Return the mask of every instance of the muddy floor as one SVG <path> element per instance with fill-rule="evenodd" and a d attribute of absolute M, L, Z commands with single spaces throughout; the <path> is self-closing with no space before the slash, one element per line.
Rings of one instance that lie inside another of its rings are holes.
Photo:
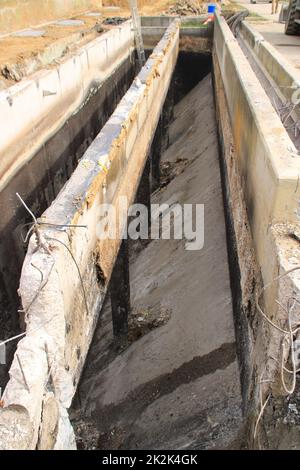
<path fill-rule="evenodd" d="M 169 129 L 169 147 L 162 156 L 163 186 L 152 195 L 152 203 L 193 203 L 204 204 L 205 218 L 204 247 L 197 251 L 185 251 L 186 240 L 153 240 L 132 260 L 130 269 L 132 312 L 130 320 L 130 336 L 128 344 L 120 348 L 113 341 L 109 299 L 104 307 L 87 360 L 72 415 L 79 448 L 122 449 L 209 449 L 240 448 L 243 444 L 243 423 L 239 374 L 236 352 L 225 230 L 212 85 L 210 74 L 176 106 L 174 120 Z"/>

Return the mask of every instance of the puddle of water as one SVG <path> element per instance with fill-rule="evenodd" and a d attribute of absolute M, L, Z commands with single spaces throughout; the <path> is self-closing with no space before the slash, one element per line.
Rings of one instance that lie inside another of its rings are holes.
<path fill-rule="evenodd" d="M 69 19 L 65 20 L 60 20 L 55 22 L 54 24 L 58 26 L 80 26 L 84 25 L 84 21 L 80 20 L 76 20 Z"/>
<path fill-rule="evenodd" d="M 45 30 L 40 30 L 28 29 L 30 30 L 19 31 L 12 34 L 12 36 L 17 37 L 40 37 L 44 35 L 45 34 Z"/>
<path fill-rule="evenodd" d="M 98 17 L 103 15 L 100 13 L 94 12 L 90 12 L 88 13 L 87 13 L 83 16 L 92 17 Z"/>

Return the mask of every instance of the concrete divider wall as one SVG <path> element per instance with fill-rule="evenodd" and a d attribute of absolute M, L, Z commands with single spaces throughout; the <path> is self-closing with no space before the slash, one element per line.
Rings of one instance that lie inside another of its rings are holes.
<path fill-rule="evenodd" d="M 263 276 L 266 282 L 270 281 L 270 259 L 268 247 L 268 227 L 273 224 L 283 222 L 297 223 L 300 191 L 300 187 L 298 183 L 300 172 L 300 160 L 294 146 L 253 71 L 226 23 L 225 19 L 217 16 L 215 25 L 214 38 L 214 56 L 220 68 L 226 96 L 229 114 L 233 131 L 239 167 L 242 177 L 250 222 L 259 263 L 261 267 Z"/>
<path fill-rule="evenodd" d="M 132 22 L 128 21 L 121 26 L 115 28 L 84 46 L 75 54 L 63 62 L 49 70 L 39 71 L 29 78 L 5 90 L 0 92 L 0 191 L 18 170 L 32 158 L 47 139 L 56 133 L 68 118 L 84 101 L 93 85 L 99 87 L 130 54 L 134 47 L 134 35 L 132 29 Z"/>
<path fill-rule="evenodd" d="M 5 407 L 0 412 L 0 448 L 67 448 L 74 447 L 74 438 L 66 411 L 69 406 L 79 379 L 120 243 L 120 239 L 110 240 L 99 240 L 96 233 L 99 220 L 99 208 L 102 203 L 113 203 L 117 209 L 117 220 L 125 220 L 127 208 L 118 206 L 119 196 L 127 196 L 129 203 L 133 201 L 178 56 L 179 36 L 179 21 L 171 25 L 107 123 L 84 155 L 77 168 L 59 195 L 43 216 L 44 222 L 62 225 L 71 224 L 85 227 L 66 227 L 60 230 L 54 227 L 40 226 L 40 243 L 31 238 L 20 281 L 20 293 L 27 323 L 27 336 L 19 342 L 10 373 L 10 379 L 3 397 Z"/>
<path fill-rule="evenodd" d="M 296 88 L 300 88 L 300 81 L 295 72 L 295 71 L 288 61 L 258 32 L 253 29 L 249 24 L 244 21 L 241 23 L 240 34 L 244 40 L 253 52 L 263 68 L 269 75 L 272 79 L 275 85 L 275 91 L 279 96 L 283 96 L 286 100 L 290 101 L 293 94 Z"/>
<path fill-rule="evenodd" d="M 207 19 L 208 15 L 204 15 L 181 17 L 180 20 L 181 25 L 180 28 L 180 39 L 181 37 L 180 48 L 181 51 L 187 51 L 196 53 L 199 52 L 211 52 L 212 47 L 213 25 L 210 24 L 205 27 L 203 25 L 204 21 Z M 144 41 L 144 45 L 146 49 L 152 49 L 162 36 L 170 23 L 175 20 L 173 16 L 159 16 L 161 17 L 152 16 L 150 17 L 141 17 L 142 32 Z"/>
<path fill-rule="evenodd" d="M 249 446 L 257 446 L 253 438 L 254 430 L 261 407 L 260 400 L 271 394 L 270 407 L 273 423 L 264 423 L 271 436 L 274 431 L 276 416 L 284 416 L 286 393 L 283 389 L 280 372 L 282 357 L 283 334 L 265 320 L 256 307 L 257 295 L 260 295 L 260 304 L 267 316 L 277 325 L 287 329 L 288 322 L 286 308 L 291 297 L 299 296 L 300 276 L 298 271 L 286 275 L 288 270 L 300 264 L 299 244 L 289 236 L 299 227 L 299 191 L 300 159 L 293 144 L 246 58 L 223 18 L 217 16 L 215 24 L 213 57 L 217 111 L 221 141 L 224 194 L 226 202 L 227 234 L 231 248 L 229 254 L 237 339 L 245 410 L 249 419 Z M 283 279 L 277 279 L 277 275 L 284 275 Z M 263 284 L 266 289 L 261 296 Z"/>

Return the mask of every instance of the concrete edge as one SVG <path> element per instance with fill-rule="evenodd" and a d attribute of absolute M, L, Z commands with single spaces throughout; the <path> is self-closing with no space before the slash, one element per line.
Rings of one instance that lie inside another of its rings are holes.
<path fill-rule="evenodd" d="M 297 76 L 294 69 L 288 61 L 267 41 L 264 38 L 261 34 L 253 29 L 245 20 L 241 25 L 240 32 L 242 37 L 253 52 L 263 67 L 278 87 L 278 94 L 283 95 L 289 102 L 293 93 L 300 88 L 300 80 Z M 295 86 L 295 89 L 290 87 Z"/>
<path fill-rule="evenodd" d="M 300 159 L 294 146 L 246 58 L 232 34 L 224 19 L 217 14 L 216 18 L 214 36 L 214 52 L 218 60 L 223 79 L 226 96 L 238 154 L 240 159 L 239 163 L 245 184 L 245 192 L 247 196 L 250 218 L 256 238 L 260 239 L 266 231 L 269 224 L 280 222 L 298 222 L 298 209 L 300 193 L 298 182 L 300 171 Z M 257 195 L 257 187 L 261 188 Z"/>
<path fill-rule="evenodd" d="M 238 306 L 241 310 L 242 321 L 249 324 L 253 341 L 249 349 L 249 376 L 252 381 L 253 397 L 246 396 L 247 400 L 253 400 L 250 404 L 250 434 L 252 446 L 254 428 L 260 408 L 259 396 L 261 391 L 263 398 L 272 390 L 273 397 L 285 396 L 280 377 L 282 333 L 265 321 L 256 308 L 256 295 L 260 293 L 260 304 L 266 315 L 282 328 L 287 328 L 286 312 L 277 305 L 276 301 L 285 306 L 290 297 L 300 294 L 300 271 L 293 272 L 278 280 L 277 276 L 300 264 L 299 242 L 290 236 L 299 226 L 299 195 L 298 181 L 300 157 L 295 153 L 295 149 L 273 107 L 223 18 L 217 17 L 215 27 L 215 45 L 213 55 L 214 62 L 220 70 L 230 119 L 236 157 L 234 164 L 239 173 L 255 250 L 255 257 L 266 289 L 261 295 L 259 273 L 253 273 L 248 266 L 244 267 L 243 276 L 239 281 L 241 291 L 248 275 L 254 279 L 251 294 L 251 304 L 254 309 L 253 318 L 244 318 L 243 304 Z M 232 191 L 232 187 L 227 187 L 228 199 L 236 204 L 237 196 Z M 236 216 L 234 229 L 236 236 L 241 230 L 241 222 Z M 238 248 L 244 250 L 243 240 L 237 238 Z M 261 386 L 260 380 L 267 375 L 268 380 Z M 229 160 L 225 165 L 232 165 Z M 237 192 L 240 187 L 233 187 Z M 280 234 L 277 229 L 282 226 Z M 245 295 L 242 291 L 242 302 Z M 240 265 L 246 260 L 241 259 Z"/>

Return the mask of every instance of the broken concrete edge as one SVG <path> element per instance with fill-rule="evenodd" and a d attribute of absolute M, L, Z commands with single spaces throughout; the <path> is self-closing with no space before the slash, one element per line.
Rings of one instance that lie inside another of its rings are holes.
<path fill-rule="evenodd" d="M 246 383 L 243 392 L 243 397 L 250 414 L 250 440 L 253 439 L 253 431 L 260 409 L 260 391 L 264 398 L 272 391 L 273 396 L 286 396 L 281 383 L 278 363 L 273 358 L 281 359 L 281 350 L 282 334 L 264 320 L 256 308 L 256 301 L 263 285 L 267 288 L 261 295 L 260 304 L 266 315 L 282 328 L 287 328 L 286 312 L 279 308 L 276 300 L 285 305 L 290 296 L 300 294 L 300 275 L 299 271 L 287 275 L 279 280 L 274 280 L 279 275 L 296 266 L 300 266 L 300 253 L 298 242 L 294 240 L 294 248 L 291 255 L 290 236 L 299 226 L 297 211 L 299 200 L 299 194 L 297 184 L 299 172 L 298 157 L 279 119 L 236 41 L 223 19 L 218 16 L 215 27 L 215 45 L 213 53 L 217 106 L 223 114 L 222 107 L 226 106 L 232 135 L 232 148 L 227 144 L 227 152 L 221 165 L 226 169 L 225 198 L 230 206 L 233 236 L 237 251 L 236 262 L 232 269 L 238 268 L 239 274 L 232 274 L 236 293 L 238 284 L 239 293 L 235 308 L 238 312 L 237 335 L 242 335 L 238 342 L 245 345 L 244 356 L 240 362 L 241 374 Z M 220 88 L 223 88 L 224 100 L 220 101 Z M 252 239 L 255 253 L 251 251 Z M 286 161 L 287 171 L 283 168 Z M 267 380 L 260 384 L 262 378 Z"/>
<path fill-rule="evenodd" d="M 29 78 L 25 79 L 9 88 L 0 92 L 0 125 L 1 129 L 0 142 L 0 191 L 4 188 L 12 177 L 33 157 L 46 141 L 58 131 L 72 114 L 78 109 L 89 95 L 92 89 L 99 89 L 108 77 L 134 52 L 134 34 L 132 30 L 132 21 L 130 20 L 112 29 L 85 45 L 69 57 L 50 69 L 38 71 Z"/>
<path fill-rule="evenodd" d="M 267 41 L 264 38 L 261 34 L 253 29 L 248 23 L 244 21 L 241 24 L 240 32 L 241 36 L 244 40 L 259 62 L 264 71 L 271 77 L 275 91 L 280 98 L 290 101 L 293 94 L 296 90 L 297 87 L 300 88 L 300 81 L 294 69 L 288 61 Z"/>
<path fill-rule="evenodd" d="M 27 335 L 19 342 L 10 373 L 10 379 L 3 395 L 4 409 L 0 411 L 0 418 L 7 408 L 19 406 L 29 418 L 31 429 L 23 429 L 14 414 L 0 430 L 0 448 L 38 448 L 48 442 L 56 448 L 74 448 L 74 437 L 66 414 L 78 383 L 120 244 L 120 240 L 98 240 L 96 231 L 99 220 L 99 205 L 105 203 L 116 204 L 118 220 L 124 220 L 127 215 L 126 207 L 118 208 L 117 204 L 120 196 L 127 196 L 129 203 L 133 201 L 175 67 L 179 49 L 179 22 L 175 21 L 169 28 L 111 117 L 88 149 L 68 182 L 43 216 L 44 221 L 59 224 L 78 224 L 86 227 L 65 227 L 62 231 L 45 227 L 40 229 L 41 244 L 37 247 L 35 236 L 31 238 L 22 270 L 19 289 L 27 325 Z M 53 436 L 45 435 L 45 426 L 41 427 L 43 420 L 48 420 L 59 437 L 53 442 Z M 57 406 L 46 406 L 45 400 L 49 392 L 53 393 Z M 57 422 L 53 423 L 47 413 L 54 408 L 57 412 Z M 61 437 L 66 433 L 70 438 L 62 443 Z M 16 433 L 16 421 L 20 432 Z"/>

